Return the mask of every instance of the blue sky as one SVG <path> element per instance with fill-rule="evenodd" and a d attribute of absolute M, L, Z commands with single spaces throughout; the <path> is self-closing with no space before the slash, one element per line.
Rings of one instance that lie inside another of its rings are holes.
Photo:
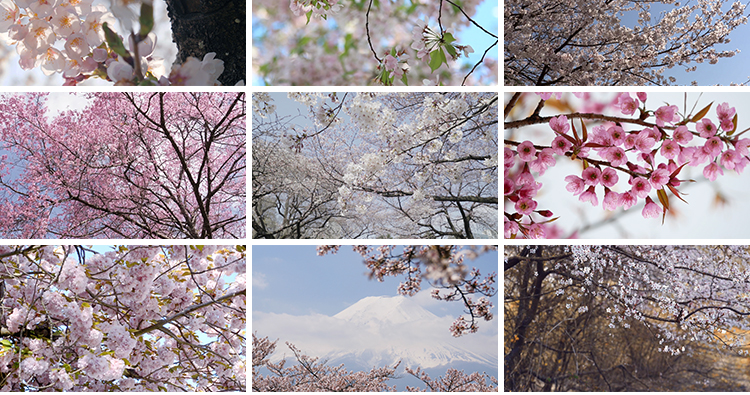
<path fill-rule="evenodd" d="M 677 80 L 676 85 L 690 86 L 692 81 L 697 81 L 698 85 L 729 85 L 733 83 L 743 83 L 750 80 L 750 69 L 746 66 L 750 61 L 750 40 L 746 40 L 750 34 L 750 25 L 745 24 L 738 27 L 729 34 L 730 43 L 713 47 L 718 51 L 732 51 L 740 48 L 740 53 L 730 58 L 720 58 L 717 64 L 712 65 L 707 62 L 689 64 L 688 67 L 697 66 L 696 72 L 686 72 L 684 66 L 677 66 L 665 72 L 665 76 L 674 76 Z M 660 13 L 673 9 L 674 5 L 653 4 L 651 8 L 652 22 L 656 22 L 659 18 Z M 637 19 L 637 13 L 632 12 L 622 18 L 622 25 L 629 27 L 635 26 Z M 721 9 L 728 10 L 732 2 L 728 1 Z M 683 2 L 683 6 L 691 2 Z M 750 9 L 746 9 L 746 15 Z"/>
<path fill-rule="evenodd" d="M 253 311 L 274 312 L 285 313 L 294 315 L 317 314 L 332 316 L 366 296 L 395 296 L 401 279 L 389 276 L 383 283 L 368 279 L 362 257 L 348 246 L 342 246 L 338 253 L 334 255 L 329 254 L 321 257 L 316 254 L 316 246 L 252 246 Z M 458 303 L 449 303 L 433 300 L 423 293 L 414 299 L 423 307 L 440 316 L 461 314 L 462 305 Z M 497 251 L 484 254 L 467 265 L 478 267 L 483 275 L 492 271 L 497 273 L 499 263 Z M 423 289 L 428 288 L 429 284 L 423 283 Z M 495 295 L 495 307 L 497 299 Z"/>

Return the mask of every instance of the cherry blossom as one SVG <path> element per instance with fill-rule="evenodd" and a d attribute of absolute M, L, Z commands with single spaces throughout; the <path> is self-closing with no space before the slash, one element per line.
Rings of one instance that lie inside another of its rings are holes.
<path fill-rule="evenodd" d="M 506 246 L 504 251 L 505 293 L 505 390 L 539 390 L 546 386 L 562 391 L 587 388 L 614 389 L 623 383 L 616 377 L 625 377 L 636 386 L 623 388 L 644 388 L 642 379 L 663 372 L 667 381 L 674 382 L 667 372 L 676 368 L 674 356 L 688 358 L 686 347 L 699 354 L 715 348 L 745 355 L 742 349 L 747 342 L 748 259 L 750 255 L 747 246 L 722 245 L 706 246 L 695 245 L 561 246 Z M 644 345 L 643 351 L 619 352 L 627 343 Z M 559 350 L 570 350 L 565 361 L 557 358 Z M 665 360 L 673 362 L 648 366 L 645 361 Z M 576 380 L 567 380 L 570 375 L 580 374 Z M 649 381 L 648 386 L 654 390 L 655 382 Z M 579 373 L 591 371 L 591 376 Z"/>
<path fill-rule="evenodd" d="M 151 1 L 112 1 L 109 8 L 103 4 L 92 4 L 91 0 L 76 1 L 18 0 L 4 0 L 0 4 L 0 33 L 8 33 L 8 44 L 15 46 L 19 56 L 19 65 L 26 70 L 40 68 L 45 75 L 62 74 L 66 85 L 75 85 L 92 78 L 105 80 L 120 85 L 180 85 L 184 84 L 219 85 L 219 79 L 233 84 L 242 82 L 234 59 L 227 59 L 231 75 L 223 77 L 224 61 L 216 58 L 216 48 L 223 48 L 223 43 L 219 46 L 213 41 L 200 42 L 200 48 L 191 48 L 197 45 L 199 32 L 193 32 L 192 42 L 188 42 L 187 37 L 177 29 L 174 36 L 183 51 L 189 50 L 191 55 L 178 54 L 178 61 L 169 74 L 165 73 L 163 57 L 153 55 L 156 38 L 154 27 L 154 9 Z M 207 23 L 221 17 L 212 12 L 205 18 L 193 18 L 195 24 Z M 173 24 L 184 23 L 182 12 L 171 12 Z M 242 21 L 234 14 L 231 19 L 236 22 L 224 27 L 228 32 Z M 202 10 L 192 10 L 191 15 L 204 14 Z M 119 34 L 115 30 L 118 21 L 123 30 Z M 222 58 L 228 56 L 230 52 L 222 51 Z M 177 74 L 180 78 L 169 78 Z M 198 53 L 202 58 L 194 58 Z"/>
<path fill-rule="evenodd" d="M 547 100 L 563 100 L 563 95 L 553 98 L 548 95 L 522 94 L 506 95 L 505 115 L 512 114 L 516 108 L 527 115 L 511 116 L 505 124 L 506 136 L 512 136 L 516 131 L 536 124 L 546 128 L 548 141 L 519 141 L 506 137 L 504 154 L 505 180 L 505 237 L 530 237 L 531 225 L 535 225 L 533 235 L 544 236 L 557 217 L 539 214 L 544 210 L 534 199 L 543 186 L 537 179 L 566 157 L 582 165 L 580 176 L 576 173 L 564 177 L 565 189 L 581 201 L 596 206 L 602 201 L 602 208 L 607 211 L 626 210 L 641 202 L 645 206 L 642 212 L 644 218 L 661 217 L 663 222 L 674 198 L 685 201 L 679 188 L 685 180 L 679 177 L 685 166 L 700 167 L 706 180 L 714 181 L 728 169 L 740 174 L 750 161 L 746 148 L 750 139 L 741 136 L 744 132 L 736 133 L 738 120 L 736 110 L 727 103 L 721 103 L 714 107 L 718 122 L 713 122 L 711 112 L 713 103 L 687 114 L 674 105 L 665 105 L 650 111 L 646 94 L 636 94 L 640 104 L 637 113 L 625 105 L 632 96 L 628 93 L 617 93 L 612 100 L 599 102 L 584 94 L 576 94 L 584 99 L 579 105 L 585 108 L 563 115 L 541 116 L 540 112 L 547 107 Z M 529 186 L 533 186 L 533 193 L 529 193 Z M 517 226 L 507 224 L 514 221 Z M 564 102 L 559 106 L 569 106 Z"/>
<path fill-rule="evenodd" d="M 285 99 L 273 94 L 254 97 L 253 164 L 253 238 L 490 238 L 497 233 L 496 213 L 497 161 L 496 96 L 492 94 L 457 93 L 445 94 L 303 94 L 289 93 L 289 97 L 307 107 L 304 123 L 289 119 L 278 110 Z M 545 151 L 534 157 L 533 169 L 542 172 L 554 163 L 551 152 Z"/>
<path fill-rule="evenodd" d="M 671 0 L 644 2 L 597 0 L 582 4 L 557 0 L 530 2 L 523 0 L 504 1 L 504 85 L 673 85 L 676 78 L 665 76 L 670 69 L 679 68 L 694 71 L 698 64 L 705 62 L 712 64 L 736 54 L 740 51 L 723 47 L 730 41 L 729 34 L 747 21 L 744 4 L 738 1 L 708 0 L 679 4 Z M 617 103 L 624 115 L 633 115 L 638 106 L 636 100 L 627 95 Z M 666 118 L 657 116 L 656 124 L 667 123 L 671 110 L 664 108 Z M 626 23 L 623 18 L 626 14 L 638 19 Z"/>
<path fill-rule="evenodd" d="M 253 2 L 254 32 L 253 66 L 259 83 L 271 85 L 306 85 L 327 86 L 380 84 L 385 85 L 497 85 L 497 58 L 498 38 L 493 26 L 485 26 L 476 19 L 477 8 L 484 0 L 425 2 L 392 1 L 316 0 L 288 0 L 280 7 L 277 1 L 262 0 Z M 462 41 L 464 31 L 473 30 L 485 40 L 480 44 Z M 464 60 L 476 51 L 477 56 Z"/>
<path fill-rule="evenodd" d="M 9 313 L 2 331 L 3 341 L 0 362 L 3 374 L 2 391 L 62 390 L 79 392 L 140 391 L 245 391 L 245 337 L 246 315 L 245 284 L 245 247 L 157 246 L 112 247 L 106 252 L 97 252 L 81 246 L 2 246 L 0 273 L 5 286 L 1 308 Z M 222 280 L 232 275 L 235 287 L 208 279 Z M 143 266 L 151 274 L 146 282 L 141 276 Z"/>
<path fill-rule="evenodd" d="M 0 144 L 8 155 L 0 161 L 0 183 L 3 187 L 0 204 L 7 213 L 0 221 L 0 233 L 5 237 L 38 238 L 243 238 L 245 229 L 245 115 L 244 93 L 113 93 L 88 94 L 84 109 L 47 117 L 48 93 L 6 94 L 0 101 Z M 122 73 L 130 72 L 129 66 L 122 63 Z"/>

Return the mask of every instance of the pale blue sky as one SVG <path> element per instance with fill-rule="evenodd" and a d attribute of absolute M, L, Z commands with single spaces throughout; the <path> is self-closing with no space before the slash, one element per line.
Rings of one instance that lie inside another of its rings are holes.
<path fill-rule="evenodd" d="M 362 256 L 352 251 L 351 246 L 342 246 L 336 255 L 317 256 L 316 246 L 257 246 L 252 246 L 253 311 L 274 312 L 294 315 L 317 314 L 332 316 L 366 296 L 395 296 L 402 278 L 388 277 L 382 283 L 375 280 L 369 280 Z M 415 300 L 425 308 L 440 316 L 461 314 L 463 304 L 443 302 L 431 299 L 428 295 L 418 295 Z M 465 262 L 469 266 L 476 266 L 483 275 L 492 272 L 498 273 L 499 260 L 497 251 L 485 253 L 475 260 Z M 422 288 L 427 290 L 430 285 L 423 281 Z M 493 299 L 497 314 L 497 295 Z"/>
<path fill-rule="evenodd" d="M 738 27 L 729 35 L 730 43 L 715 46 L 716 51 L 720 51 L 740 49 L 740 53 L 730 58 L 720 58 L 717 64 L 712 65 L 707 62 L 689 64 L 688 67 L 697 66 L 696 71 L 686 72 L 684 66 L 677 66 L 665 72 L 664 76 L 674 76 L 677 80 L 676 85 L 690 86 L 692 81 L 696 81 L 700 86 L 717 85 L 729 85 L 733 83 L 744 83 L 750 80 L 750 69 L 747 65 L 750 61 L 750 42 L 747 38 L 750 34 L 750 25 L 745 24 Z M 658 21 L 660 13 L 673 9 L 674 5 L 655 4 L 651 6 L 652 22 Z M 636 24 L 637 13 L 631 13 L 622 19 L 623 26 L 632 27 Z M 721 9 L 727 10 L 731 7 L 732 1 L 728 1 Z M 746 16 L 750 10 L 750 6 L 745 11 Z M 683 6 L 692 2 L 682 2 Z"/>

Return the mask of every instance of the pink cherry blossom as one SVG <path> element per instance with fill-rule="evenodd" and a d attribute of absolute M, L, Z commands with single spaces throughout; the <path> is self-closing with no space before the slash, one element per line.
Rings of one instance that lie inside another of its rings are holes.
<path fill-rule="evenodd" d="M 633 180 L 632 185 L 631 191 L 639 198 L 643 198 L 647 197 L 651 190 L 651 183 L 644 178 L 638 177 Z"/>
<path fill-rule="evenodd" d="M 508 220 L 509 219 L 505 218 L 504 223 L 504 238 L 508 239 L 519 232 L 519 225 L 517 222 Z"/>
<path fill-rule="evenodd" d="M 716 112 L 719 119 L 723 124 L 727 120 L 731 122 L 732 118 L 736 115 L 736 111 L 734 107 L 730 107 L 728 103 L 725 102 L 720 104 L 716 108 Z M 725 130 L 731 130 L 730 128 Z"/>
<path fill-rule="evenodd" d="M 660 154 L 667 159 L 674 159 L 679 155 L 680 151 L 680 147 L 678 143 L 674 140 L 668 140 L 670 139 L 664 141 L 660 150 Z"/>
<path fill-rule="evenodd" d="M 568 183 L 566 186 L 566 190 L 567 190 L 575 195 L 582 193 L 586 185 L 583 179 L 574 175 L 570 175 L 564 178 Z"/>
<path fill-rule="evenodd" d="M 619 203 L 622 205 L 623 209 L 627 210 L 628 209 L 636 204 L 638 199 L 636 195 L 632 191 L 628 191 L 626 192 L 621 194 Z"/>
<path fill-rule="evenodd" d="M 631 98 L 629 94 L 623 92 L 619 98 L 619 103 L 622 114 L 626 115 L 630 115 L 634 114 L 637 109 L 638 111 L 638 101 Z"/>
<path fill-rule="evenodd" d="M 529 238 L 534 239 L 541 239 L 546 237 L 545 226 L 542 224 L 535 223 L 530 225 L 528 229 L 529 237 Z"/>
<path fill-rule="evenodd" d="M 531 199 L 527 198 L 523 198 L 518 200 L 515 205 L 516 211 L 524 215 L 529 215 L 535 210 L 537 206 L 537 202 Z"/>
<path fill-rule="evenodd" d="M 550 127 L 556 132 L 562 134 L 566 134 L 570 128 L 568 119 L 565 115 L 561 115 L 556 117 L 551 118 L 549 122 Z"/>
<path fill-rule="evenodd" d="M 553 150 L 550 148 L 545 148 L 538 152 L 536 160 L 530 162 L 529 165 L 530 169 L 540 174 L 538 175 L 543 175 L 547 168 L 551 166 L 554 166 L 556 162 L 553 156 Z"/>
<path fill-rule="evenodd" d="M 627 162 L 627 157 L 626 153 L 622 148 L 618 147 L 611 147 L 602 151 L 602 155 L 606 160 L 610 161 L 611 165 L 616 167 L 621 166 Z"/>
<path fill-rule="evenodd" d="M 647 128 L 640 132 L 638 134 L 635 140 L 634 147 L 638 150 L 643 153 L 648 153 L 653 147 L 656 141 L 652 136 L 652 130 Z"/>
<path fill-rule="evenodd" d="M 732 170 L 740 158 L 737 154 L 735 150 L 729 149 L 725 151 L 720 155 L 720 161 L 722 166 L 727 169 Z"/>
<path fill-rule="evenodd" d="M 650 197 L 646 197 L 646 203 L 642 211 L 642 216 L 645 218 L 658 218 L 662 211 L 661 207 L 656 204 Z"/>
<path fill-rule="evenodd" d="M 601 184 L 602 172 L 598 168 L 590 167 L 584 170 L 583 169 L 582 178 L 584 181 L 585 185 L 589 185 L 594 186 Z"/>
<path fill-rule="evenodd" d="M 621 197 L 619 193 L 612 191 L 608 189 L 605 189 L 605 195 L 603 200 L 602 205 L 605 210 L 612 211 L 616 210 L 620 206 L 621 202 Z"/>
<path fill-rule="evenodd" d="M 619 177 L 614 169 L 610 168 L 605 168 L 601 174 L 601 183 L 606 187 L 612 187 L 619 181 Z"/>
<path fill-rule="evenodd" d="M 661 169 L 654 170 L 651 174 L 649 180 L 651 184 L 654 189 L 659 189 L 668 183 L 670 178 L 670 173 L 665 169 L 659 168 Z"/>
<path fill-rule="evenodd" d="M 592 185 L 587 189 L 579 196 L 579 200 L 582 202 L 590 202 L 593 206 L 597 206 L 598 204 L 598 199 L 595 192 L 595 187 Z"/>
<path fill-rule="evenodd" d="M 693 135 L 688 129 L 685 125 L 679 125 L 675 130 L 673 135 L 674 141 L 682 145 L 685 145 L 691 141 L 693 137 Z"/>
<path fill-rule="evenodd" d="M 722 150 L 724 145 L 722 141 L 717 136 L 713 136 L 707 140 L 703 147 L 703 149 L 710 159 L 714 158 L 720 154 Z"/>
<path fill-rule="evenodd" d="M 702 138 L 709 138 L 713 136 L 717 133 L 717 129 L 715 125 L 711 120 L 707 118 L 703 118 L 702 120 L 696 123 L 696 128 Z"/>
<path fill-rule="evenodd" d="M 533 161 L 536 157 L 536 149 L 531 141 L 528 140 L 518 145 L 517 150 L 519 158 L 524 162 L 528 162 Z"/>
<path fill-rule="evenodd" d="M 554 153 L 558 155 L 565 155 L 566 152 L 570 151 L 572 144 L 569 140 L 561 136 L 557 136 L 552 142 L 551 147 Z"/>
<path fill-rule="evenodd" d="M 504 177 L 504 195 L 508 195 L 512 194 L 515 190 L 515 186 L 512 179 L 506 177 L 505 179 Z"/>
<path fill-rule="evenodd" d="M 707 179 L 711 181 L 715 181 L 719 174 L 723 176 L 724 173 L 720 166 L 715 163 L 716 162 L 710 162 L 703 170 L 703 174 Z"/>
<path fill-rule="evenodd" d="M 679 117 L 677 114 L 678 108 L 674 105 L 669 106 L 664 106 L 660 107 L 655 111 L 656 123 L 659 126 L 663 126 L 668 123 L 670 124 L 679 121 Z"/>

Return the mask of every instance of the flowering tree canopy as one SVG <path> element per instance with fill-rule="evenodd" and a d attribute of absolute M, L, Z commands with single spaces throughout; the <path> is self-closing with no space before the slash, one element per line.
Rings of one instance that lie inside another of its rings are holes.
<path fill-rule="evenodd" d="M 197 2 L 166 0 L 172 25 L 172 36 L 178 48 L 177 62 L 169 71 L 163 69 L 164 56 L 154 53 L 157 40 L 155 24 L 167 21 L 155 21 L 153 0 L 133 1 L 112 0 L 101 4 L 93 4 L 92 0 L 52 1 L 2 0 L 0 6 L 2 17 L 0 32 L 8 37 L 7 41 L 20 56 L 19 65 L 24 70 L 40 69 L 47 75 L 58 73 L 64 77 L 66 85 L 75 85 L 90 78 L 100 78 L 118 85 L 215 85 L 220 83 L 233 86 L 245 78 L 245 3 L 215 1 Z M 118 35 L 115 21 L 122 27 Z"/>
<path fill-rule="evenodd" d="M 750 286 L 748 263 L 750 256 L 747 246 L 509 246 L 505 246 L 505 390 L 551 389 L 553 385 L 559 390 L 600 388 L 604 390 L 627 389 L 644 389 L 650 375 L 675 374 L 680 369 L 669 356 L 679 356 L 696 343 L 717 345 L 747 354 L 738 347 L 747 343 L 745 335 L 750 328 L 747 321 Z"/>
<path fill-rule="evenodd" d="M 507 94 L 505 107 L 504 190 L 505 202 L 504 225 L 505 237 L 559 237 L 561 232 L 550 223 L 557 218 L 553 212 L 537 205 L 535 198 L 544 184 L 536 180 L 560 160 L 571 160 L 581 164 L 580 171 L 565 177 L 566 189 L 581 201 L 608 211 L 627 210 L 643 202 L 641 213 L 644 218 L 662 218 L 662 223 L 675 200 L 685 201 L 681 190 L 687 180 L 682 178 L 686 167 L 698 167 L 707 181 L 714 181 L 726 172 L 741 173 L 750 161 L 748 150 L 750 139 L 741 137 L 746 132 L 738 130 L 738 115 L 736 109 L 727 103 L 710 104 L 700 109 L 680 109 L 675 105 L 651 105 L 647 93 L 620 93 L 604 98 L 591 94 L 575 94 L 582 101 L 578 109 L 560 94 Z M 539 125 L 544 132 L 538 141 L 527 140 L 534 125 Z M 545 116 L 540 112 L 550 110 L 559 115 Z"/>
<path fill-rule="evenodd" d="M 688 71 L 696 70 L 693 63 L 716 63 L 719 59 L 735 55 L 738 51 L 717 49 L 718 45 L 728 43 L 731 31 L 747 21 L 744 4 L 738 1 L 726 6 L 726 0 L 702 0 L 687 3 L 681 7 L 673 0 L 644 1 L 638 0 L 599 0 L 583 2 L 552 0 L 533 1 L 511 0 L 504 3 L 504 30 L 505 54 L 504 85 L 667 85 L 675 82 L 673 77 L 665 77 L 663 72 L 676 66 L 682 66 Z M 671 8 L 657 17 L 651 9 L 656 3 Z M 631 17 L 634 27 L 628 27 L 626 22 Z"/>
<path fill-rule="evenodd" d="M 363 238 L 367 237 L 426 238 L 471 238 L 496 236 L 497 172 L 497 94 L 488 93 L 329 94 L 290 93 L 289 97 L 296 99 L 310 110 L 301 122 L 276 110 L 275 100 L 270 94 L 256 93 L 253 97 L 253 238 Z"/>
<path fill-rule="evenodd" d="M 3 246 L 0 252 L 0 278 L 3 286 L 0 292 L 0 306 L 3 312 L 0 324 L 0 390 L 5 391 L 152 391 L 245 391 L 246 268 L 244 247 L 188 246 L 154 247 L 120 247 L 102 254 L 79 246 Z"/>
<path fill-rule="evenodd" d="M 245 236 L 245 93 L 97 93 L 86 95 L 88 102 L 84 110 L 63 112 L 55 116 L 47 116 L 47 94 L 6 95 L 0 99 L 0 143 L 5 154 L 2 158 L 0 180 L 0 202 L 6 213 L 0 221 L 0 233 L 4 237 L 35 238 L 56 237 L 85 238 L 240 238 Z"/>
<path fill-rule="evenodd" d="M 291 343 L 286 344 L 294 354 L 298 365 L 286 367 L 286 360 L 276 363 L 269 362 L 268 358 L 275 350 L 277 341 L 270 341 L 267 337 L 259 338 L 253 333 L 253 359 L 252 370 L 254 391 L 265 392 L 396 392 L 396 386 L 388 387 L 388 380 L 398 378 L 395 373 L 399 363 L 391 367 L 374 368 L 368 372 L 348 372 L 343 365 L 332 367 L 317 358 L 305 355 Z M 478 373 L 467 374 L 455 369 L 449 369 L 444 377 L 434 379 L 418 368 L 414 370 L 406 367 L 406 372 L 418 378 L 425 384 L 425 388 L 406 386 L 408 392 L 417 392 L 429 390 L 433 392 L 497 392 L 497 378 Z M 260 372 L 260 368 L 265 368 L 272 373 L 264 376 Z"/>
<path fill-rule="evenodd" d="M 366 0 L 285 0 L 281 3 L 271 0 L 253 1 L 253 70 L 268 85 L 368 85 L 374 83 L 386 85 L 400 84 L 411 85 L 497 85 L 497 31 L 494 25 L 483 26 L 477 22 L 477 8 L 484 0 L 451 1 L 447 0 L 425 2 L 400 0 L 394 1 Z M 479 35 L 488 39 L 486 45 L 463 41 L 464 34 L 458 35 L 463 30 L 474 30 Z M 468 62 L 463 62 L 463 58 L 476 51 L 482 55 Z"/>

